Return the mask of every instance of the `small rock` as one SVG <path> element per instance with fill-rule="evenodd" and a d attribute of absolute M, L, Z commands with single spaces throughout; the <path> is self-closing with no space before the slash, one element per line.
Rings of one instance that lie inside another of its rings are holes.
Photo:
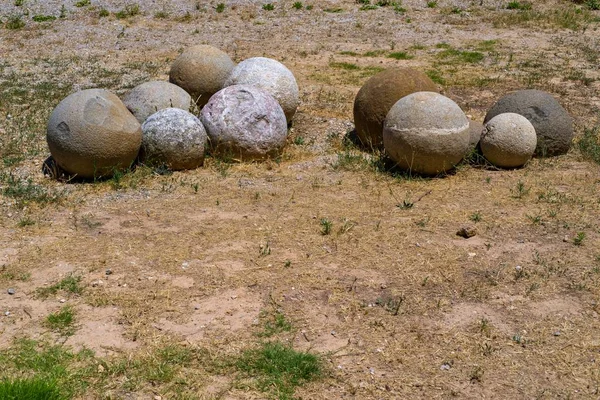
<path fill-rule="evenodd" d="M 15 289 L 13 288 L 9 288 L 7 291 L 8 294 L 10 295 L 14 295 L 15 293 Z"/>
<path fill-rule="evenodd" d="M 64 303 L 67 301 L 64 299 L 60 299 L 59 301 L 60 303 Z"/>
<path fill-rule="evenodd" d="M 561 332 L 560 331 L 556 331 L 552 333 L 554 334 L 553 335 L 557 337 L 561 335 Z"/>
<path fill-rule="evenodd" d="M 10 316 L 11 315 L 10 311 L 7 311 L 3 314 L 6 316 Z"/>
<path fill-rule="evenodd" d="M 450 370 L 451 366 L 449 365 L 451 364 L 445 363 L 440 366 L 440 370 L 447 371 L 445 370 Z"/>
<path fill-rule="evenodd" d="M 106 275 L 110 275 L 112 274 L 112 270 L 111 269 L 107 269 L 105 272 Z"/>
<path fill-rule="evenodd" d="M 457 231 L 457 235 L 466 239 L 470 238 L 476 235 L 477 233 L 476 227 L 472 225 L 464 225 Z"/>

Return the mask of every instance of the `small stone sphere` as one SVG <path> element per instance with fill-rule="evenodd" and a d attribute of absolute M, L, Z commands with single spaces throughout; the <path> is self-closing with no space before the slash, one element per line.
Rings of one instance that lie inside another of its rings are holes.
<path fill-rule="evenodd" d="M 438 92 L 437 85 L 426 75 L 420 71 L 409 68 L 390 68 L 371 77 L 361 88 L 355 98 L 353 112 L 357 135 L 363 145 L 368 148 L 376 149 L 383 147 L 383 127 L 384 121 L 390 109 L 399 99 L 412 93 L 423 91 Z"/>
<path fill-rule="evenodd" d="M 213 154 L 229 157 L 235 160 L 255 160 L 278 156 L 286 143 L 287 135 L 287 126 L 284 112 L 278 102 L 267 92 L 257 87 L 246 85 L 234 85 L 225 88 L 214 95 L 201 111 L 200 118 L 208 133 L 209 141 Z"/>
<path fill-rule="evenodd" d="M 198 45 L 187 48 L 174 62 L 171 67 L 169 78 L 170 82 L 179 86 L 189 93 L 193 101 L 200 106 L 206 104 L 212 95 L 223 88 L 226 81 L 235 65 L 229 56 L 222 51 L 214 47 L 207 45 Z"/>
<path fill-rule="evenodd" d="M 521 115 L 514 113 L 504 113 L 496 116 L 487 122 L 481 136 L 480 146 L 484 156 L 489 162 L 498 167 L 505 168 L 517 168 L 523 166 L 531 157 L 534 153 L 537 143 L 537 138 L 535 129 L 528 119 Z"/>
<path fill-rule="evenodd" d="M 527 118 L 534 127 L 537 135 L 537 145 L 535 153 L 538 156 L 553 156 L 566 154 L 570 148 L 573 137 L 573 121 L 571 117 L 553 96 L 543 91 L 537 90 L 521 90 L 505 95 L 488 111 L 484 121 L 486 123 L 499 114 L 508 113 L 517 113 Z"/>
<path fill-rule="evenodd" d="M 88 89 L 73 93 L 61 101 L 53 111 L 49 119 L 47 129 L 47 142 L 52 156 L 58 165 L 69 174 L 82 178 L 95 178 L 112 175 L 115 171 L 130 167 L 137 156 L 141 144 L 142 136 L 141 126 L 117 96 L 103 89 Z"/>
<path fill-rule="evenodd" d="M 142 126 L 143 137 L 140 155 L 140 161 L 152 166 L 165 166 L 172 170 L 183 170 L 197 168 L 203 164 L 207 137 L 206 130 L 198 118 L 189 112 L 176 108 L 166 108 L 151 115 Z"/>
<path fill-rule="evenodd" d="M 224 86 L 239 85 L 251 85 L 263 89 L 273 96 L 279 103 L 285 114 L 287 122 L 291 122 L 299 105 L 299 89 L 295 78 L 292 72 L 280 62 L 269 58 L 261 57 L 253 57 L 245 60 L 239 63 L 233 70 L 226 82 Z"/>
<path fill-rule="evenodd" d="M 438 175 L 451 169 L 468 153 L 470 137 L 469 121 L 464 113 L 454 101 L 442 95 L 432 92 L 417 92 L 404 97 L 395 103 L 390 110 L 384 122 L 383 139 L 385 150 L 389 157 L 400 167 L 408 171 L 423 175 Z"/>
<path fill-rule="evenodd" d="M 123 102 L 126 106 L 141 124 L 151 115 L 162 109 L 169 108 L 179 108 L 188 112 L 191 106 L 191 96 L 184 90 L 180 87 L 171 83 L 163 81 L 150 81 L 137 86 L 124 96 Z"/>

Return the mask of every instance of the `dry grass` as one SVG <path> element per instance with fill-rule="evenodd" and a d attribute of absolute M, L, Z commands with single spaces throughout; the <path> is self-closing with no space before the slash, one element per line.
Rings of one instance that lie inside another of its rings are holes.
<path fill-rule="evenodd" d="M 278 394 L 261 390 L 261 381 L 240 373 L 234 361 L 270 340 L 324 359 L 323 378 L 295 389 L 301 398 L 430 398 L 465 397 L 539 398 L 598 397 L 599 377 L 596 366 L 600 264 L 600 211 L 597 155 L 598 83 L 594 10 L 573 16 L 582 26 L 577 32 L 545 17 L 546 23 L 505 26 L 504 15 L 521 11 L 475 7 L 459 13 L 446 13 L 444 4 L 429 8 L 405 0 L 402 25 L 388 23 L 398 18 L 390 6 L 359 12 L 360 4 L 349 0 L 295 10 L 292 2 L 279 2 L 272 12 L 246 6 L 190 11 L 192 21 L 178 20 L 177 10 L 144 8 L 110 35 L 119 40 L 120 51 L 91 39 L 109 29 L 82 9 L 51 23 L 58 35 L 29 24 L 17 31 L 1 30 L 6 37 L 0 48 L 13 55 L 0 62 L 0 116 L 11 116 L 0 127 L 0 231 L 0 283 L 17 290 L 15 295 L 1 294 L 8 316 L 1 316 L 0 349 L 19 349 L 14 337 L 41 337 L 53 342 L 63 337 L 44 328 L 44 318 L 69 305 L 78 319 L 62 350 L 90 346 L 97 354 L 76 365 L 89 387 L 74 386 L 69 394 L 116 397 L 161 395 L 168 398 L 261 398 Z M 147 79 L 165 79 L 171 61 L 187 44 L 211 42 L 241 59 L 259 54 L 280 59 L 295 72 L 301 88 L 302 104 L 290 133 L 289 145 L 278 161 L 242 164 L 208 158 L 203 169 L 166 175 L 142 167 L 117 179 L 91 183 L 62 183 L 43 178 L 40 167 L 46 156 L 45 123 L 54 106 L 71 90 L 100 85 L 120 93 Z M 523 170 L 506 171 L 465 164 L 447 176 L 430 180 L 385 170 L 378 155 L 367 154 L 344 139 L 352 126 L 352 101 L 360 86 L 377 70 L 396 65 L 417 67 L 443 79 L 445 92 L 478 121 L 497 98 L 512 88 L 535 87 L 553 92 L 575 118 L 578 145 L 564 157 L 532 160 Z M 78 36 L 90 53 L 77 53 L 63 38 L 74 20 L 87 29 Z M 537 12 L 571 13 L 571 2 L 546 2 Z M 469 240 L 455 235 L 464 224 L 476 225 L 477 235 Z M 69 277 L 80 277 L 77 294 L 60 285 Z M 264 41 L 275 22 L 283 38 L 301 38 Z M 530 37 L 530 44 L 514 40 L 514 35 Z M 10 379 L 19 377 L 18 369 L 10 368 Z M 155 12 L 168 12 L 168 18 L 155 18 Z M 389 56 L 407 51 L 413 58 Z M 165 31 L 178 37 L 167 42 Z M 124 10 L 125 2 L 110 11 Z"/>

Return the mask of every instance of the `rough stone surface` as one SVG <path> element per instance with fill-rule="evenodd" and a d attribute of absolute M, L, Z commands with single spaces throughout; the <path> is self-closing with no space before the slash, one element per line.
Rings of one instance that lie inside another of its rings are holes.
<path fill-rule="evenodd" d="M 470 135 L 469 148 L 474 149 L 472 148 L 477 148 L 479 144 L 482 132 L 483 132 L 484 126 L 482 123 L 477 121 L 469 120 L 469 131 Z"/>
<path fill-rule="evenodd" d="M 267 92 L 257 87 L 246 85 L 234 85 L 226 88 L 215 94 L 202 110 L 200 118 L 207 131 L 211 147 L 214 153 L 242 160 L 262 159 L 277 156 L 285 144 L 287 136 L 287 127 L 285 115 L 279 103 Z"/>
<path fill-rule="evenodd" d="M 497 115 L 505 113 L 517 113 L 527 118 L 534 126 L 537 136 L 537 145 L 535 153 L 539 156 L 553 156 L 568 153 L 573 137 L 573 120 L 567 112 L 554 97 L 547 93 L 539 90 L 522 90 L 508 94 L 500 99 L 488 112 L 483 123 L 486 123 Z"/>
<path fill-rule="evenodd" d="M 176 108 L 166 108 L 151 115 L 142 126 L 143 137 L 140 155 L 140 160 L 150 165 L 164 165 L 173 170 L 193 169 L 202 165 L 204 160 L 205 147 L 207 140 L 206 130 L 198 118 L 189 112 Z"/>
<path fill-rule="evenodd" d="M 191 95 L 192 101 L 196 102 L 200 107 L 206 104 L 212 95 L 223 88 L 226 81 L 235 65 L 229 56 L 222 51 L 214 47 L 207 45 L 198 45 L 187 48 L 172 64 L 170 72 L 170 82 L 175 84 L 185 90 Z"/>
<path fill-rule="evenodd" d="M 500 114 L 488 121 L 482 133 L 480 145 L 484 157 L 490 162 L 496 166 L 504 168 L 515 168 L 523 166 L 532 156 L 536 148 L 537 141 L 536 132 L 533 126 L 528 119 L 521 115 L 513 113 Z"/>
<path fill-rule="evenodd" d="M 239 85 L 251 85 L 263 89 L 273 96 L 279 103 L 285 114 L 287 122 L 291 122 L 299 105 L 299 89 L 295 78 L 292 72 L 280 62 L 269 58 L 261 57 L 255 57 L 244 60 L 235 67 L 226 82 L 224 86 Z"/>
<path fill-rule="evenodd" d="M 385 149 L 390 158 L 396 162 L 399 167 L 412 172 L 425 175 L 436 175 L 452 169 L 467 153 L 470 139 L 469 122 L 466 116 L 457 104 L 448 98 L 437 93 L 431 92 L 417 92 L 404 97 L 394 104 L 387 116 L 384 124 L 383 139 Z"/>
<path fill-rule="evenodd" d="M 123 98 L 123 102 L 126 106 L 141 124 L 151 115 L 162 109 L 171 108 L 178 108 L 189 112 L 191 105 L 191 96 L 184 90 L 180 87 L 171 83 L 163 81 L 151 81 L 141 84 L 134 88 Z"/>
<path fill-rule="evenodd" d="M 373 76 L 361 87 L 354 101 L 354 120 L 358 137 L 364 146 L 368 148 L 380 148 L 383 144 L 383 127 L 384 121 L 390 109 L 399 99 L 413 93 L 421 91 L 437 92 L 438 90 L 434 82 L 422 72 L 408 68 L 390 68 Z"/>
<path fill-rule="evenodd" d="M 53 158 L 60 167 L 70 174 L 83 178 L 89 178 L 113 175 L 115 170 L 127 168 L 132 164 L 138 153 L 142 138 L 141 126 L 117 96 L 103 89 L 89 89 L 73 93 L 62 100 L 52 113 L 49 119 L 47 129 L 47 142 Z"/>

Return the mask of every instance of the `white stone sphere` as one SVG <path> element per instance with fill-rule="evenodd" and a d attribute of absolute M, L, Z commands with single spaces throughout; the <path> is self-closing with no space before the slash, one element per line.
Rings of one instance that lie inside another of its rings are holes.
<path fill-rule="evenodd" d="M 247 160 L 262 159 L 278 156 L 286 143 L 287 135 L 287 126 L 284 113 L 278 102 L 267 92 L 257 87 L 246 85 L 234 85 L 225 88 L 214 95 L 201 111 L 200 118 L 207 131 L 211 148 L 214 154 L 230 157 L 237 160 Z"/>
<path fill-rule="evenodd" d="M 489 120 L 485 125 L 480 141 L 481 150 L 484 156 L 488 161 L 496 166 L 503 168 L 517 168 L 523 166 L 533 155 L 536 149 L 537 143 L 537 137 L 535 129 L 531 122 L 525 117 L 519 114 L 513 113 L 504 113 L 496 116 Z"/>
<path fill-rule="evenodd" d="M 461 161 L 468 151 L 470 139 L 469 121 L 464 113 L 455 102 L 444 96 L 434 92 L 416 92 L 400 99 L 392 107 L 387 115 L 384 123 L 383 140 L 385 149 L 389 157 L 397 163 L 402 169 L 424 175 L 435 175 L 448 171 Z"/>
<path fill-rule="evenodd" d="M 239 85 L 251 85 L 262 89 L 268 92 L 278 101 L 284 112 L 288 123 L 292 121 L 299 104 L 299 89 L 295 78 L 292 72 L 280 62 L 269 58 L 261 57 L 253 57 L 245 60 L 241 62 L 234 68 L 224 86 Z"/>

